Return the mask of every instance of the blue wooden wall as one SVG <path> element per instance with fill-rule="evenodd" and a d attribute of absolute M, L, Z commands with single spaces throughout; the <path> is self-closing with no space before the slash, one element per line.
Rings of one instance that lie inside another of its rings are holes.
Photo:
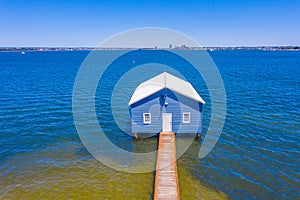
<path fill-rule="evenodd" d="M 172 131 L 178 134 L 191 133 L 201 133 L 202 127 L 202 104 L 198 102 L 186 97 L 173 92 L 168 89 L 164 89 L 130 106 L 131 117 L 132 121 L 132 133 L 140 133 L 155 134 L 159 133 L 162 129 L 162 113 L 172 113 L 172 119 L 173 123 L 172 127 Z M 190 112 L 190 123 L 186 124 L 182 122 L 182 112 Z M 143 124 L 143 113 L 151 113 L 151 124 Z M 168 105 L 164 106 L 167 101 Z"/>

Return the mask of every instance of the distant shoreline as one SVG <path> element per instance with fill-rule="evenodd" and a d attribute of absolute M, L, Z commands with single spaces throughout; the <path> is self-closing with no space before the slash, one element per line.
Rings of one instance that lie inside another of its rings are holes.
<path fill-rule="evenodd" d="M 79 47 L 0 47 L 0 52 L 12 52 L 33 51 L 83 51 L 102 50 L 203 50 L 210 51 L 231 50 L 251 50 L 272 51 L 300 51 L 300 46 L 258 46 L 248 47 L 244 46 L 238 47 L 189 47 L 183 46 L 185 47 L 164 48 L 156 48 L 158 47 L 152 48 L 107 48 Z"/>

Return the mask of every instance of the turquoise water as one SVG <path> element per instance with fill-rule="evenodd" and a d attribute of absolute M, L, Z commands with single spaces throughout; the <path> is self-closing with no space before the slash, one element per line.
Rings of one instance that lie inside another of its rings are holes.
<path fill-rule="evenodd" d="M 74 81 L 79 67 L 89 52 L 82 51 L 72 52 L 28 52 L 24 55 L 18 52 L 0 52 L 0 180 L 0 197 L 9 199 L 64 198 L 133 199 L 152 199 L 153 193 L 154 173 L 132 174 L 116 171 L 107 167 L 92 157 L 82 144 L 77 134 L 72 115 L 72 93 Z M 198 159 L 198 152 L 202 142 L 194 142 L 187 152 L 178 160 L 178 166 L 180 189 L 182 199 L 195 199 L 199 198 L 210 199 L 222 198 L 237 199 L 300 199 L 299 143 L 300 125 L 300 52 L 276 51 L 215 51 L 210 53 L 221 73 L 226 90 L 227 100 L 227 115 L 222 135 L 211 153 L 204 159 Z M 110 120 L 103 121 L 111 141 L 127 150 L 137 152 L 147 152 L 156 149 L 157 138 L 134 141 L 129 135 L 125 134 Z M 196 89 L 207 103 L 204 107 L 203 130 L 205 136 L 210 116 L 210 97 L 205 85 L 201 80 L 197 81 Z M 120 107 L 117 117 L 125 116 L 121 122 L 124 129 L 130 130 L 130 123 L 127 112 Z M 96 110 L 102 105 L 107 106 L 110 97 L 105 97 L 105 91 L 96 98 Z M 150 51 L 144 59 L 159 55 L 159 51 Z M 145 78 L 160 69 L 154 69 Z M 112 87 L 112 82 L 106 82 L 108 87 Z M 130 96 L 123 95 L 125 100 Z M 132 62 L 132 56 L 127 60 Z M 186 74 L 193 74 L 190 70 Z M 112 105 L 117 106 L 117 101 Z"/>

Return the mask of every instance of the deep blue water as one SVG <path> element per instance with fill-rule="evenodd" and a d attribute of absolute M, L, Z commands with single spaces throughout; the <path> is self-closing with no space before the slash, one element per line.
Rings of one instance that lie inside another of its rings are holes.
<path fill-rule="evenodd" d="M 189 150 L 178 160 L 178 165 L 186 170 L 195 180 L 209 188 L 223 193 L 232 199 L 295 199 L 300 198 L 300 113 L 300 51 L 215 51 L 209 53 L 218 67 L 225 85 L 227 100 L 227 115 L 223 131 L 217 144 L 213 150 L 205 159 L 200 160 L 197 155 L 202 142 L 193 144 Z M 0 52 L 0 186 L 0 194 L 20 197 L 31 190 L 36 189 L 34 185 L 49 185 L 48 193 L 55 193 L 56 189 L 51 187 L 60 180 L 51 169 L 63 169 L 84 162 L 85 165 L 80 165 L 80 170 L 86 170 L 93 164 L 101 165 L 92 158 L 82 145 L 75 128 L 72 113 L 72 92 L 75 78 L 81 64 L 89 52 L 84 51 L 62 52 L 27 52 L 24 56 L 17 52 Z M 133 142 L 130 136 L 123 133 L 110 121 L 100 121 L 106 124 L 106 131 L 111 133 L 110 138 L 114 143 L 127 150 L 145 151 L 155 147 L 155 140 L 144 140 L 139 144 Z M 203 130 L 205 136 L 210 116 L 210 96 L 204 83 L 200 80 L 195 87 L 207 103 L 204 107 Z M 130 130 L 128 112 L 121 109 L 117 114 L 122 120 L 123 128 Z M 145 79 L 158 73 L 159 69 L 155 69 L 148 72 L 137 74 Z M 101 98 L 96 100 L 97 106 L 108 105 L 110 95 L 104 102 Z M 86 181 L 78 178 L 76 174 L 69 174 L 61 172 L 70 179 Z M 106 79 L 107 87 L 113 87 L 113 78 Z M 127 95 L 119 103 L 125 103 L 131 97 Z M 114 193 L 115 189 L 111 188 L 104 191 L 108 193 Z M 15 190 L 16 186 L 21 186 L 27 190 Z M 153 51 L 153 55 L 149 52 L 148 56 L 157 56 L 158 52 Z M 35 178 L 38 173 L 43 173 L 43 177 Z M 134 191 L 128 190 L 128 195 L 134 195 Z M 69 182 L 64 182 L 60 186 L 68 186 Z M 180 190 L 190 190 L 183 186 Z M 143 198 L 151 198 L 151 194 L 147 195 Z M 118 73 L 116 67 L 112 73 Z M 117 181 L 127 181 L 126 178 Z M 131 63 L 133 58 L 128 58 Z M 191 198 L 199 198 L 195 195 Z"/>

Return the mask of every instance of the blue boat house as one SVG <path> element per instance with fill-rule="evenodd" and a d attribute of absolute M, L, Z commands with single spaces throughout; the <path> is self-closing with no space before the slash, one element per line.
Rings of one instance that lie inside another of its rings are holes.
<path fill-rule="evenodd" d="M 202 110 L 204 101 L 190 83 L 166 72 L 164 72 L 142 83 L 136 88 L 129 101 L 129 109 L 131 117 L 132 134 L 135 137 L 146 134 L 147 135 L 155 135 L 161 132 L 173 132 L 176 134 L 196 134 L 200 136 L 202 129 Z"/>

